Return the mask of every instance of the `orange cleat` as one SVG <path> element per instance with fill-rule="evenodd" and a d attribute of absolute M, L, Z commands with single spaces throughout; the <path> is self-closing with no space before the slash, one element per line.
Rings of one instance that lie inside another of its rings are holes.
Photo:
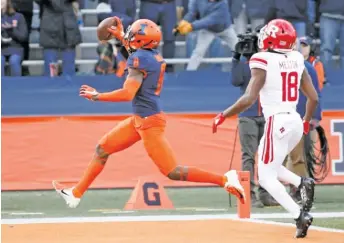
<path fill-rule="evenodd" d="M 227 177 L 227 181 L 225 184 L 224 188 L 230 193 L 236 196 L 240 201 L 240 202 L 244 204 L 246 199 L 245 198 L 245 194 L 243 186 L 240 183 L 238 175 L 236 171 L 237 170 L 229 170 L 225 175 L 226 179 Z"/>

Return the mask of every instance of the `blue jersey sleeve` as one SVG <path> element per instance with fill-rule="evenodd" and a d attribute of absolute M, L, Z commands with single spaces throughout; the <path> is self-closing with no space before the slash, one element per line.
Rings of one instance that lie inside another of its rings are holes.
<path fill-rule="evenodd" d="M 127 68 L 131 68 L 136 69 L 140 71 L 146 76 L 149 71 L 152 71 L 150 70 L 149 59 L 144 54 L 140 53 L 137 51 L 129 56 L 127 62 Z"/>
<path fill-rule="evenodd" d="M 134 52 L 136 53 L 131 54 L 128 59 L 127 64 L 127 68 L 131 68 L 136 69 L 142 71 L 149 71 L 149 61 L 147 57 L 143 54 L 138 52 Z"/>

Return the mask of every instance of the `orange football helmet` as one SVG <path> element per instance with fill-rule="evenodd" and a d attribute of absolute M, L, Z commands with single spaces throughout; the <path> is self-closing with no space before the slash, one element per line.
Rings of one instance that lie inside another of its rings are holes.
<path fill-rule="evenodd" d="M 156 25 L 153 21 L 146 19 L 140 19 L 136 21 L 132 24 L 132 25 L 128 27 L 126 32 L 124 36 L 124 43 L 125 47 L 131 51 L 134 51 L 138 49 L 152 49 L 157 48 L 162 38 L 162 34 L 160 29 L 157 24 Z"/>

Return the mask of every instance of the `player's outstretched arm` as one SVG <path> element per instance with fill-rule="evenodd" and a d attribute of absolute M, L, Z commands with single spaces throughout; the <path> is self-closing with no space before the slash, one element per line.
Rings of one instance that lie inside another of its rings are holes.
<path fill-rule="evenodd" d="M 310 76 L 308 73 L 307 69 L 305 68 L 303 73 L 302 76 L 301 83 L 301 87 L 300 87 L 302 92 L 307 98 L 306 108 L 306 112 L 304 117 L 303 119 L 308 122 L 312 119 L 313 114 L 315 111 L 319 100 L 318 95 L 312 81 Z"/>
<path fill-rule="evenodd" d="M 226 119 L 224 118 L 229 117 L 237 114 L 242 112 L 247 109 L 254 104 L 254 102 L 258 99 L 259 93 L 263 86 L 265 82 L 266 75 L 266 71 L 262 69 L 256 68 L 252 68 L 251 71 L 251 79 L 245 92 L 233 105 L 228 108 L 223 112 L 216 116 L 213 122 L 213 133 L 215 133 L 217 129 L 217 126 L 221 124 Z"/>
<path fill-rule="evenodd" d="M 84 97 L 91 100 L 96 101 L 118 102 L 129 101 L 133 100 L 142 83 L 143 79 L 143 73 L 135 69 L 131 68 L 128 69 L 129 72 L 126 80 L 124 83 L 123 88 L 115 90 L 111 92 L 102 93 L 98 93 L 95 89 L 89 86 L 85 85 L 82 86 L 80 90 L 80 96 Z"/>

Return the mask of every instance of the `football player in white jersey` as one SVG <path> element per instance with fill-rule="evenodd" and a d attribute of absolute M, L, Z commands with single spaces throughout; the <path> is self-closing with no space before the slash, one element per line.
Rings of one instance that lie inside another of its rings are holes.
<path fill-rule="evenodd" d="M 314 197 L 314 181 L 309 178 L 302 178 L 291 172 L 282 165 L 286 156 L 298 143 L 303 135 L 309 133 L 309 123 L 318 102 L 318 97 L 304 64 L 303 56 L 298 52 L 293 50 L 296 44 L 297 33 L 291 23 L 282 19 L 276 19 L 271 21 L 259 31 L 258 45 L 261 51 L 253 55 L 249 62 L 252 77 L 245 93 L 237 102 L 215 117 L 213 124 L 213 132 L 215 133 L 219 125 L 224 122 L 225 118 L 238 114 L 252 105 L 259 97 L 266 122 L 265 131 L 258 148 L 258 176 L 260 185 L 266 189 L 275 199 L 282 206 L 289 212 L 296 221 L 296 238 L 304 238 L 313 219 L 309 212 L 312 206 Z M 301 209 L 288 194 L 280 180 L 287 182 L 301 189 L 303 204 Z M 307 98 L 306 113 L 302 120 L 296 109 L 300 88 Z"/>

